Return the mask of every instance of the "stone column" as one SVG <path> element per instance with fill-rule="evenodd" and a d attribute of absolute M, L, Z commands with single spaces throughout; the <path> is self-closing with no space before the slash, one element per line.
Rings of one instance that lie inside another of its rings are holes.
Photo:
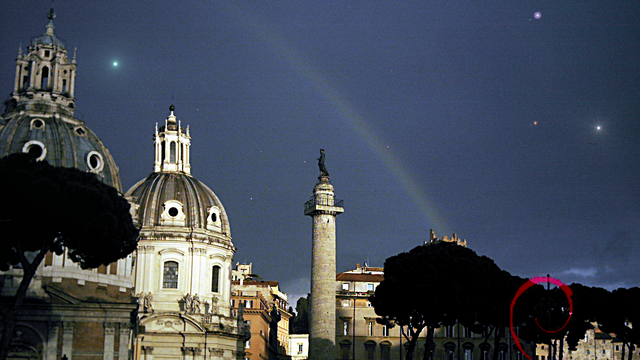
<path fill-rule="evenodd" d="M 75 322 L 64 322 L 63 327 L 63 335 L 62 356 L 66 355 L 69 360 L 73 359 L 72 355 L 73 347 L 74 323 Z"/>
<path fill-rule="evenodd" d="M 103 360 L 114 360 L 114 354 L 115 332 L 115 323 L 104 323 L 104 343 Z"/>
<path fill-rule="evenodd" d="M 335 280 L 336 274 L 336 229 L 335 224 L 336 216 L 344 211 L 340 202 L 335 200 L 333 188 L 329 181 L 329 177 L 321 174 L 314 189 L 314 195 L 305 205 L 305 215 L 312 216 L 313 220 L 312 231 L 311 305 L 310 312 L 309 359 L 316 360 L 334 360 L 336 356 L 335 340 L 336 302 Z"/>
<path fill-rule="evenodd" d="M 48 331 L 46 347 L 45 360 L 57 360 L 58 335 L 59 324 L 55 322 L 49 322 L 48 325 Z"/>

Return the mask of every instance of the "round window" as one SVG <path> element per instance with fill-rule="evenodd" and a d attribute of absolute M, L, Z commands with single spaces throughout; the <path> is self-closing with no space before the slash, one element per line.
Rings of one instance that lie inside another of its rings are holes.
<path fill-rule="evenodd" d="M 47 152 L 44 144 L 39 141 L 31 140 L 26 143 L 22 148 L 22 152 L 29 154 L 39 161 L 45 159 Z"/>
<path fill-rule="evenodd" d="M 38 158 L 42 155 L 43 151 L 43 150 L 39 145 L 35 144 L 32 145 L 27 148 L 27 153 L 33 156 L 33 157 Z"/>
<path fill-rule="evenodd" d="M 175 217 L 179 214 L 179 212 L 177 208 L 173 207 L 171 207 L 170 209 L 169 207 L 168 213 L 170 216 Z"/>
<path fill-rule="evenodd" d="M 83 128 L 79 127 L 75 129 L 75 131 L 77 135 L 84 136 L 85 134 L 85 130 Z"/>
<path fill-rule="evenodd" d="M 210 217 L 212 222 L 216 222 L 217 220 L 217 214 L 214 212 L 213 214 L 212 212 Z"/>
<path fill-rule="evenodd" d="M 44 126 L 44 122 L 43 121 L 39 119 L 36 119 L 32 121 L 32 128 L 39 129 L 40 129 Z"/>
<path fill-rule="evenodd" d="M 103 158 L 101 154 L 95 151 L 91 151 L 87 156 L 87 160 L 86 158 L 88 168 L 92 172 L 99 172 L 103 170 L 104 164 Z"/>

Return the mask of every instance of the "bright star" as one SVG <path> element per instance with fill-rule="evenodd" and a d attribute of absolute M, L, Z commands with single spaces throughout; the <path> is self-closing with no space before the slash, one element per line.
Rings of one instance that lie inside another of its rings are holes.
<path fill-rule="evenodd" d="M 598 125 L 596 128 L 598 131 L 601 130 L 601 126 Z"/>
<path fill-rule="evenodd" d="M 117 61 L 116 63 L 115 61 L 113 64 L 114 67 L 117 67 L 118 65 Z"/>

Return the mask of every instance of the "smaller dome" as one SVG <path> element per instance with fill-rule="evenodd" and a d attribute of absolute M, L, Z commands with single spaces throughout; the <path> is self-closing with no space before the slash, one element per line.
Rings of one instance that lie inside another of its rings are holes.
<path fill-rule="evenodd" d="M 154 172 L 130 188 L 125 196 L 136 205 L 135 221 L 142 227 L 178 227 L 203 230 L 226 241 L 231 239 L 230 229 L 226 211 L 218 198 L 210 188 L 190 175 L 180 172 Z"/>

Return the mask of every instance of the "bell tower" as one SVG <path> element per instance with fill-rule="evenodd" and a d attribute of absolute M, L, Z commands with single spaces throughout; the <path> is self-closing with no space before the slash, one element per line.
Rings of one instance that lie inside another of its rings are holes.
<path fill-rule="evenodd" d="M 313 195 L 305 204 L 305 215 L 312 217 L 312 259 L 311 282 L 311 303 L 309 345 L 309 359 L 318 360 L 332 360 L 336 359 L 335 336 L 335 319 L 336 297 L 335 290 L 336 268 L 336 227 L 335 223 L 336 217 L 344 211 L 342 200 L 336 200 L 333 186 L 330 182 L 328 172 L 324 164 L 324 150 L 320 150 L 320 157 L 318 163 L 321 173 L 314 188 Z"/>
<path fill-rule="evenodd" d="M 31 43 L 27 48 L 27 53 L 23 54 L 20 46 L 16 63 L 16 73 L 12 97 L 15 101 L 15 106 L 30 109 L 34 105 L 43 103 L 55 107 L 58 111 L 62 110 L 72 116 L 75 108 L 75 100 L 74 95 L 76 71 L 75 49 L 72 61 L 68 59 L 65 43 L 54 35 L 54 26 L 53 22 L 56 16 L 52 7 L 47 16 L 49 22 L 46 28 L 46 33 L 40 36 L 32 38 Z"/>
<path fill-rule="evenodd" d="M 175 106 L 171 104 L 170 109 L 170 114 L 165 121 L 165 125 L 159 129 L 156 123 L 155 137 L 155 159 L 154 172 L 180 172 L 190 174 L 190 138 L 189 127 L 183 128 L 174 114 Z"/>

